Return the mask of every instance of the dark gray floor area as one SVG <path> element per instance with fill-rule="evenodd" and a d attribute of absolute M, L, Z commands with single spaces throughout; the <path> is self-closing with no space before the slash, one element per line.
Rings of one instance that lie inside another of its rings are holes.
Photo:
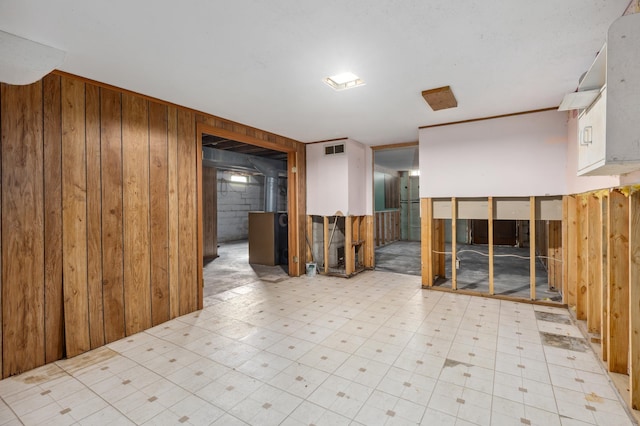
<path fill-rule="evenodd" d="M 529 248 L 506 247 L 496 246 L 494 250 L 494 294 L 530 299 L 529 252 Z M 473 245 L 457 244 L 457 251 L 460 267 L 457 272 L 457 288 L 482 293 L 489 293 L 488 254 L 488 247 L 484 245 Z M 376 270 L 386 271 L 419 276 L 421 271 L 420 242 L 399 241 L 376 249 Z M 561 294 L 549 289 L 547 273 L 541 261 L 537 259 L 536 266 L 536 300 L 555 301 L 561 301 Z M 435 285 L 451 288 L 451 254 L 445 255 L 446 277 L 439 279 Z M 446 243 L 445 252 L 450 253 L 451 245 Z"/>
<path fill-rule="evenodd" d="M 219 257 L 213 260 L 205 260 L 203 273 L 204 285 L 203 295 L 205 299 L 225 292 L 229 290 L 247 285 L 265 281 L 270 282 L 280 282 L 288 277 L 287 273 L 282 266 L 278 266 L 252 265 L 248 263 L 248 241 L 246 240 L 228 242 L 219 244 L 218 249 L 218 253 Z"/>

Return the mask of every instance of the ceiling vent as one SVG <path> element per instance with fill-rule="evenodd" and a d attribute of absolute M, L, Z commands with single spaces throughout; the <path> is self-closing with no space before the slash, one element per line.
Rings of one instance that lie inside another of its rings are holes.
<path fill-rule="evenodd" d="M 344 142 L 339 144 L 329 145 L 325 145 L 324 149 L 325 151 L 325 155 L 329 155 L 342 154 L 345 152 L 345 146 Z"/>

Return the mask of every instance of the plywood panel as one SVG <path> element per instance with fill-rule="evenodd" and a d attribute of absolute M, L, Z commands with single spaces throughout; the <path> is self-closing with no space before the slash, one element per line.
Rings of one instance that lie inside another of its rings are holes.
<path fill-rule="evenodd" d="M 630 354 L 629 362 L 630 398 L 631 407 L 635 410 L 640 410 L 640 301 L 640 192 L 636 191 L 630 195 L 629 202 L 629 276 L 630 290 L 629 295 L 630 301 L 629 308 L 629 312 L 632 313 L 630 320 L 629 340 Z"/>
<path fill-rule="evenodd" d="M 89 291 L 87 285 L 87 191 L 85 125 L 85 84 L 74 79 L 62 78 L 62 183 L 63 205 L 63 282 L 66 352 L 69 357 L 77 355 L 90 349 L 89 310 Z"/>
<path fill-rule="evenodd" d="M 101 233 L 102 217 L 101 193 L 100 122 L 100 95 L 98 86 L 86 84 L 86 173 L 87 197 L 86 201 L 87 213 L 87 264 L 88 272 L 87 276 L 89 296 L 89 313 L 90 343 L 92 349 L 105 344 L 104 327 L 104 315 L 102 284 L 102 237 Z"/>
<path fill-rule="evenodd" d="M 170 319 L 169 264 L 169 251 L 168 246 L 169 230 L 168 207 L 168 125 L 167 121 L 168 115 L 167 107 L 150 101 L 149 106 L 149 196 L 150 200 L 151 278 L 151 302 L 152 324 L 157 325 Z"/>
<path fill-rule="evenodd" d="M 181 315 L 191 312 L 197 309 L 198 286 L 196 269 L 198 264 L 196 242 L 196 223 L 197 219 L 196 212 L 196 152 L 195 127 L 193 113 L 179 110 L 177 131 L 178 137 L 178 176 L 179 234 L 179 287 L 180 291 L 179 310 Z"/>
<path fill-rule="evenodd" d="M 123 184 L 124 266 L 125 330 L 128 336 L 151 327 L 150 274 L 149 183 L 149 143 L 148 120 L 148 101 L 129 94 L 122 94 L 122 150 Z"/>
<path fill-rule="evenodd" d="M 217 240 L 216 236 L 217 232 L 217 181 L 217 168 L 205 167 L 203 169 L 203 254 L 204 258 L 217 257 Z"/>
<path fill-rule="evenodd" d="M 585 196 L 579 196 L 577 199 L 577 230 L 576 239 L 577 243 L 576 247 L 577 269 L 577 286 L 576 309 L 576 316 L 578 320 L 587 320 L 587 297 L 588 275 L 588 231 L 588 215 L 587 200 Z"/>
<path fill-rule="evenodd" d="M 123 213 L 122 198 L 123 194 L 122 169 L 122 139 L 121 94 L 107 89 L 101 89 L 101 149 L 102 209 L 102 246 L 105 248 L 102 253 L 103 273 L 102 281 L 103 287 L 104 320 L 105 336 L 106 342 L 112 342 L 125 337 L 124 314 L 123 259 Z"/>
<path fill-rule="evenodd" d="M 48 75 L 43 80 L 44 148 L 44 240 L 45 316 L 45 359 L 47 363 L 53 362 L 63 357 L 65 348 L 64 337 L 63 303 L 62 224 L 62 135 L 61 112 L 61 77 L 53 75 Z"/>
<path fill-rule="evenodd" d="M 587 328 L 590 333 L 600 333 L 602 314 L 602 289 L 601 274 L 602 262 L 601 258 L 602 254 L 602 217 L 600 204 L 598 198 L 589 195 L 588 200 L 588 277 L 587 300 L 588 305 L 587 310 Z"/>
<path fill-rule="evenodd" d="M 2 187 L 2 244 L 2 318 L 3 334 L 2 356 L 3 378 L 45 364 L 44 315 L 44 213 L 43 174 L 43 134 L 42 81 L 28 86 L 10 86 L 2 84 L 0 90 L 0 103 L 3 107 L 0 118 Z"/>
<path fill-rule="evenodd" d="M 168 137 L 167 141 L 168 149 L 168 240 L 169 271 L 170 303 L 170 317 L 174 318 L 180 315 L 179 308 L 179 240 L 178 236 L 179 230 L 178 187 L 178 170 L 177 120 L 177 109 L 173 107 L 168 107 L 167 117 L 168 115 Z"/>
<path fill-rule="evenodd" d="M 607 355 L 608 369 L 613 372 L 627 374 L 629 346 L 629 292 L 630 288 L 629 273 L 629 262 L 630 258 L 629 245 L 629 198 L 617 191 L 612 191 L 608 198 L 608 223 L 607 276 L 608 286 L 607 311 L 609 315 L 606 319 L 607 333 L 609 342 Z M 636 315 L 640 311 L 635 311 Z"/>

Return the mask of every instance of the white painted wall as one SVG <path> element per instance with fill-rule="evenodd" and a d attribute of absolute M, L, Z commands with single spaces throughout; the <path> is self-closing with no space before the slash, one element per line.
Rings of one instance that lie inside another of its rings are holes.
<path fill-rule="evenodd" d="M 373 173 L 371 163 L 372 154 L 371 148 L 353 140 L 345 139 L 345 154 L 324 155 L 324 146 L 339 143 L 341 141 L 335 141 L 324 143 L 309 144 L 306 146 L 307 152 L 307 214 L 329 216 L 339 212 L 343 215 L 361 215 L 372 214 L 373 198 Z"/>
<path fill-rule="evenodd" d="M 578 115 L 576 110 L 567 112 L 567 130 L 568 134 L 567 149 L 567 165 L 566 172 L 567 194 L 576 194 L 594 190 L 618 186 L 620 183 L 620 178 L 616 176 L 577 176 L 578 164 L 578 132 L 579 128 L 578 123 Z"/>
<path fill-rule="evenodd" d="M 566 179 L 567 153 L 567 131 L 566 114 L 554 111 L 543 112 L 423 129 L 419 130 L 420 182 L 420 197 L 540 196 L 565 194 L 567 190 Z"/>

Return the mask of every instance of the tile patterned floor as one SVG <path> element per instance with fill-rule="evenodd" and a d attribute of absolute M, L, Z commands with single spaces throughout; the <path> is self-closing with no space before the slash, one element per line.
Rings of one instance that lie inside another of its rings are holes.
<path fill-rule="evenodd" d="M 38 424 L 117 425 L 134 424 L 157 425 L 395 425 L 629 425 L 633 424 L 595 356 L 582 337 L 566 310 L 420 289 L 419 278 L 382 272 L 366 272 L 348 280 L 323 276 L 291 278 L 281 282 L 251 283 L 206 300 L 206 308 L 88 353 L 0 381 L 0 425 Z"/>

